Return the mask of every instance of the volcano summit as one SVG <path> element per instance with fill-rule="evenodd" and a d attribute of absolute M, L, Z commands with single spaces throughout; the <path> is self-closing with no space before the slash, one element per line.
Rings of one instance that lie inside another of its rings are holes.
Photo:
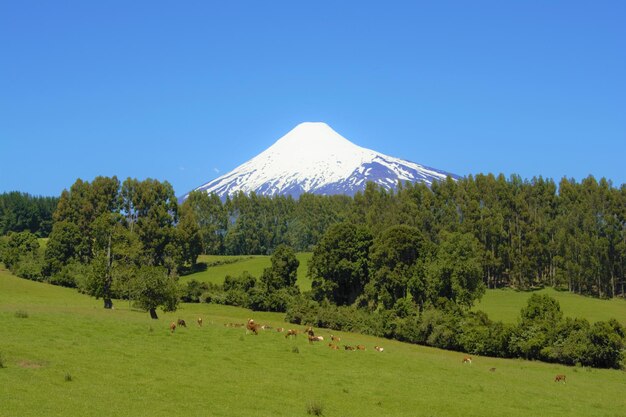
<path fill-rule="evenodd" d="M 247 193 L 254 192 L 259 195 L 289 195 L 296 197 L 303 193 L 310 193 L 327 195 L 336 194 L 354 195 L 357 191 L 364 191 L 367 182 L 373 182 L 388 189 L 394 189 L 398 182 L 423 182 L 429 185 L 434 181 L 444 180 L 446 176 L 459 177 L 449 173 L 390 156 L 358 146 L 343 137 L 326 124 L 307 122 L 298 125 L 263 152 L 231 171 L 195 189 L 217 194 L 221 199 L 241 191 Z"/>

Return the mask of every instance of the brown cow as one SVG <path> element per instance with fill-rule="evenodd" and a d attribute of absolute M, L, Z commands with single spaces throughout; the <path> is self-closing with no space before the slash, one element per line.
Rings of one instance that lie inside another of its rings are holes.
<path fill-rule="evenodd" d="M 309 326 L 306 330 L 305 332 L 310 336 L 312 337 L 315 336 L 314 333 L 313 328 Z"/>
<path fill-rule="evenodd" d="M 178 319 L 177 322 L 178 326 L 185 327 L 187 327 L 186 324 L 185 320 L 181 319 Z"/>
<path fill-rule="evenodd" d="M 330 343 L 328 345 L 331 349 L 336 350 L 340 349 L 339 348 L 336 344 Z"/>
<path fill-rule="evenodd" d="M 357 350 L 361 350 L 365 351 L 366 349 L 367 348 L 363 345 L 357 345 L 356 348 Z"/>
<path fill-rule="evenodd" d="M 341 341 L 340 337 L 332 335 L 331 336 L 331 340 L 335 342 L 339 342 Z"/>
<path fill-rule="evenodd" d="M 203 321 L 201 317 L 198 317 L 197 322 L 200 327 L 202 327 L 203 323 Z"/>
<path fill-rule="evenodd" d="M 298 332 L 297 330 L 289 329 L 285 335 L 285 338 L 288 338 L 290 336 L 297 336 Z"/>
<path fill-rule="evenodd" d="M 323 336 L 313 336 L 309 335 L 308 337 L 309 343 L 312 343 L 318 341 L 322 341 L 324 340 Z"/>
<path fill-rule="evenodd" d="M 251 331 L 253 334 L 258 335 L 258 329 L 261 327 L 257 324 L 255 324 L 253 319 L 249 319 L 246 326 L 247 330 L 247 331 Z"/>
<path fill-rule="evenodd" d="M 379 352 L 383 352 L 384 350 L 384 348 L 383 347 L 375 346 L 374 349 Z"/>
<path fill-rule="evenodd" d="M 462 363 L 467 363 L 471 364 L 472 362 L 472 358 L 469 356 L 465 356 L 462 361 Z"/>
<path fill-rule="evenodd" d="M 276 329 L 278 333 L 279 332 L 284 332 L 285 329 L 281 327 L 280 327 Z"/>
<path fill-rule="evenodd" d="M 566 376 L 562 374 L 557 374 L 555 378 L 555 382 L 563 381 L 561 382 L 566 383 Z"/>
<path fill-rule="evenodd" d="M 355 349 L 356 348 L 351 346 L 345 345 L 344 344 L 344 349 L 347 350 L 354 351 Z"/>
<path fill-rule="evenodd" d="M 170 329 L 173 334 L 176 329 L 176 322 L 172 322 L 170 325 Z"/>

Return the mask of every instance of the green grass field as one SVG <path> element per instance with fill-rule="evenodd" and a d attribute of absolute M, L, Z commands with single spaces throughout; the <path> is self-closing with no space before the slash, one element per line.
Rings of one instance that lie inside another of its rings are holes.
<path fill-rule="evenodd" d="M 181 277 L 182 283 L 192 279 L 202 282 L 209 282 L 219 284 L 223 283 L 225 276 L 229 275 L 234 276 L 239 276 L 245 271 L 258 278 L 260 277 L 264 269 L 271 265 L 270 256 L 250 255 L 233 256 L 211 255 L 201 255 L 198 259 L 199 263 L 204 262 L 209 266 L 206 270 Z M 305 253 L 297 253 L 296 256 L 300 263 L 297 274 L 298 278 L 297 283 L 301 291 L 306 291 L 311 289 L 311 282 L 306 276 L 308 261 L 312 258 L 312 253 L 307 252 Z M 228 263 L 220 265 L 210 266 L 219 261 Z"/>
<path fill-rule="evenodd" d="M 619 299 L 603 300 L 579 295 L 563 291 L 558 291 L 551 288 L 547 288 L 537 291 L 531 292 L 517 291 L 509 289 L 488 290 L 481 300 L 474 308 L 485 311 L 490 318 L 508 323 L 515 323 L 520 315 L 520 310 L 525 307 L 528 299 L 533 293 L 549 295 L 558 301 L 565 316 L 570 317 L 585 318 L 592 322 L 615 318 L 626 327 L 626 299 Z"/>
<path fill-rule="evenodd" d="M 202 304 L 183 304 L 177 313 L 160 314 L 160 320 L 151 320 L 147 313 L 131 310 L 125 302 L 116 302 L 114 310 L 104 311 L 101 302 L 71 290 L 16 278 L 5 271 L 0 271 L 0 354 L 0 417 L 61 416 L 306 416 L 309 404 L 318 404 L 325 416 L 623 416 L 626 408 L 626 373 L 622 371 L 575 368 L 537 362 L 476 357 L 471 365 L 461 363 L 462 354 L 342 332 L 342 344 L 365 344 L 368 351 L 333 351 L 323 343 L 310 345 L 302 335 L 288 341 L 282 334 L 268 330 L 256 336 L 246 334 L 242 328 L 224 327 L 225 323 L 241 323 L 253 316 L 257 322 L 286 327 L 282 314 L 253 312 L 239 308 Z M 176 318 L 185 318 L 189 327 L 170 332 L 167 325 Z M 567 384 L 553 382 L 556 374 L 567 374 Z M 194 323 L 198 316 L 204 317 L 203 328 Z M 374 345 L 384 346 L 385 351 L 380 353 L 373 350 Z M 328 337 L 329 331 L 319 328 L 316 333 Z"/>

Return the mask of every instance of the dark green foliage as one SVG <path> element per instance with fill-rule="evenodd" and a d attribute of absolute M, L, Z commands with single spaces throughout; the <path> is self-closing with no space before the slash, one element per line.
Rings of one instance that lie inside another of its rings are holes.
<path fill-rule="evenodd" d="M 0 194 L 0 236 L 8 234 L 10 232 L 22 232 L 27 231 L 39 237 L 47 237 L 51 231 L 52 227 L 52 215 L 58 203 L 58 198 L 54 197 L 35 197 L 26 193 L 14 192 Z"/>
<path fill-rule="evenodd" d="M 431 297 L 431 301 L 443 297 L 453 301 L 462 306 L 469 308 L 478 299 L 485 293 L 485 287 L 482 280 L 482 270 L 480 262 L 480 249 L 478 240 L 470 234 L 454 232 L 452 233 L 444 232 L 434 260 L 428 267 L 428 288 L 427 292 Z"/>
<path fill-rule="evenodd" d="M 315 297 L 320 300 L 326 298 L 339 305 L 352 304 L 362 293 L 369 279 L 368 263 L 369 259 L 369 249 L 372 244 L 372 236 L 367 230 L 349 223 L 342 223 L 330 227 L 317 246 L 310 261 L 308 273 L 312 280 L 312 287 Z"/>
<path fill-rule="evenodd" d="M 389 227 L 374 242 L 370 250 L 370 272 L 371 280 L 366 291 L 369 298 L 373 298 L 376 303 L 380 302 L 385 308 L 390 309 L 400 299 L 410 296 L 422 305 L 426 298 L 426 291 L 424 265 L 431 251 L 418 228 L 403 225 Z"/>
<path fill-rule="evenodd" d="M 261 278 L 261 282 L 267 291 L 271 292 L 286 288 L 294 288 L 297 278 L 297 271 L 299 263 L 292 248 L 285 245 L 279 245 L 271 256 L 271 266 L 265 269 Z"/>
<path fill-rule="evenodd" d="M 23 278 L 40 281 L 44 278 L 43 270 L 44 264 L 39 246 L 39 243 L 35 235 L 27 231 L 21 232 L 10 232 L 8 236 L 0 236 L 0 262 L 3 262 L 8 269 L 14 274 Z"/>
<path fill-rule="evenodd" d="M 156 315 L 156 308 L 160 307 L 166 312 L 176 310 L 179 299 L 179 290 L 175 279 L 167 273 L 166 269 L 162 267 L 150 266 L 142 266 L 138 271 L 139 278 L 136 282 L 136 286 L 134 292 L 136 296 L 135 302 L 138 307 L 150 312 L 152 318 L 158 318 Z"/>
<path fill-rule="evenodd" d="M 1 257 L 0 261 L 4 263 L 6 267 L 13 271 L 15 270 L 23 257 L 31 255 L 36 255 L 39 249 L 39 244 L 36 236 L 28 231 L 22 232 L 10 232 L 8 236 L 3 239 Z"/>
<path fill-rule="evenodd" d="M 626 345 L 625 330 L 615 319 L 590 325 L 586 320 L 563 319 L 557 302 L 549 297 L 535 296 L 522 311 L 519 324 L 515 326 L 506 325 L 500 322 L 493 322 L 482 312 L 469 312 L 450 300 L 441 299 L 435 304 L 428 304 L 420 311 L 405 299 L 398 302 L 393 310 L 373 311 L 352 306 L 336 306 L 325 301 L 320 303 L 304 296 L 293 298 L 287 310 L 286 320 L 293 323 L 368 334 L 446 349 L 458 350 L 474 354 L 502 357 L 521 357 L 561 363 L 607 368 L 619 368 L 623 359 L 623 350 Z"/>

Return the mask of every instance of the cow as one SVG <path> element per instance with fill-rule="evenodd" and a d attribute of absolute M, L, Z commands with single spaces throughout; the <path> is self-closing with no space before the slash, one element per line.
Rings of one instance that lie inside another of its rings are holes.
<path fill-rule="evenodd" d="M 334 350 L 338 350 L 339 349 L 338 345 L 331 343 L 328 344 L 329 348 L 330 348 Z"/>
<path fill-rule="evenodd" d="M 203 321 L 201 317 L 198 317 L 197 322 L 200 327 L 202 327 L 203 323 Z"/>
<path fill-rule="evenodd" d="M 275 330 L 278 332 L 284 332 L 285 329 L 282 327 L 280 327 Z"/>
<path fill-rule="evenodd" d="M 297 330 L 289 329 L 285 335 L 285 338 L 288 338 L 290 336 L 297 336 L 298 332 Z"/>
<path fill-rule="evenodd" d="M 363 345 L 357 345 L 356 348 L 357 350 L 361 350 L 365 351 L 366 349 L 367 348 Z"/>
<path fill-rule="evenodd" d="M 313 328 L 309 326 L 305 331 L 308 335 L 312 337 L 315 336 L 314 333 Z"/>
<path fill-rule="evenodd" d="M 339 342 L 341 341 L 340 337 L 332 335 L 331 336 L 331 340 L 335 342 Z"/>
<path fill-rule="evenodd" d="M 324 340 L 323 336 L 313 336 L 309 335 L 308 337 L 309 343 L 312 343 L 318 341 L 322 341 Z"/>
<path fill-rule="evenodd" d="M 462 363 L 467 363 L 471 364 L 472 362 L 472 358 L 469 356 L 465 356 L 462 361 Z"/>
<path fill-rule="evenodd" d="M 185 327 L 187 327 L 186 324 L 185 320 L 181 319 L 178 319 L 177 322 L 178 326 Z"/>
<path fill-rule="evenodd" d="M 253 319 L 249 319 L 246 326 L 246 333 L 250 330 L 253 334 L 258 335 L 258 329 L 261 327 L 257 324 L 255 324 Z"/>
<path fill-rule="evenodd" d="M 170 325 L 170 329 L 173 334 L 176 329 L 176 322 L 172 322 Z"/>
<path fill-rule="evenodd" d="M 355 347 L 346 345 L 344 345 L 344 349 L 346 350 L 353 351 L 355 350 Z"/>
<path fill-rule="evenodd" d="M 562 374 L 557 374 L 555 378 L 555 382 L 558 382 L 563 381 L 561 382 L 566 383 L 566 376 Z"/>
<path fill-rule="evenodd" d="M 383 347 L 375 346 L 374 349 L 379 352 L 383 352 L 384 350 L 384 348 Z"/>

